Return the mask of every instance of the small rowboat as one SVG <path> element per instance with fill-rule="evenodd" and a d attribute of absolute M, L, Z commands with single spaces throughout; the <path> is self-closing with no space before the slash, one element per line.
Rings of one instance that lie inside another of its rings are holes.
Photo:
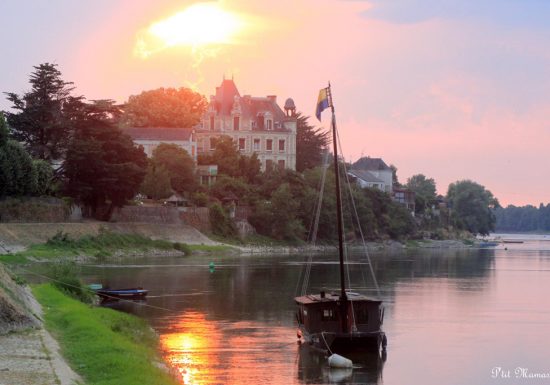
<path fill-rule="evenodd" d="M 104 289 L 96 290 L 96 294 L 103 300 L 133 299 L 144 299 L 149 291 L 139 287 L 138 288 L 116 289 Z"/>

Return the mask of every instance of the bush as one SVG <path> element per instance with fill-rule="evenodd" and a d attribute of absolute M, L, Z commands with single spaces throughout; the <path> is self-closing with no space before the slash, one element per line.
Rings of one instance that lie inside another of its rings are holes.
<path fill-rule="evenodd" d="M 173 244 L 173 247 L 175 250 L 183 252 L 186 255 L 190 255 L 192 254 L 192 250 L 190 246 L 184 243 L 181 243 L 177 242 Z"/>
<path fill-rule="evenodd" d="M 210 206 L 209 214 L 209 218 L 212 231 L 215 235 L 226 237 L 232 237 L 236 235 L 237 231 L 233 223 L 221 205 L 217 203 Z"/>
<path fill-rule="evenodd" d="M 79 268 L 74 262 L 66 261 L 61 261 L 51 265 L 50 270 L 48 275 L 53 281 L 54 286 L 71 296 L 85 303 L 91 303 L 93 298 L 91 291 L 84 285 L 78 276 L 79 274 Z"/>

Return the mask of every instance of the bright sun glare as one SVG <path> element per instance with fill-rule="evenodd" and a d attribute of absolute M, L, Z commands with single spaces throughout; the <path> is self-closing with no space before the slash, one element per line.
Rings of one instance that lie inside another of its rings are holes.
<path fill-rule="evenodd" d="M 235 14 L 225 10 L 215 3 L 197 3 L 174 15 L 162 20 L 155 22 L 139 35 L 136 47 L 136 53 L 140 56 L 145 58 L 154 53 L 170 47 L 181 46 L 189 46 L 195 48 L 202 46 L 234 43 L 236 36 L 244 26 L 243 20 Z"/>

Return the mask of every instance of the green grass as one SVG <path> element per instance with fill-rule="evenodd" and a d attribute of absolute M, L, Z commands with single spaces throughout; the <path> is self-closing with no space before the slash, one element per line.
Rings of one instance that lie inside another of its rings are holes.
<path fill-rule="evenodd" d="M 136 317 L 110 309 L 93 307 L 84 304 L 63 294 L 51 285 L 33 286 L 33 293 L 45 310 L 44 318 L 46 327 L 56 338 L 60 344 L 62 354 L 76 372 L 81 375 L 88 385 L 176 385 L 177 381 L 173 379 L 164 371 L 155 366 L 154 362 L 159 360 L 157 352 L 157 339 L 153 331 L 147 326 L 146 322 Z"/>
<path fill-rule="evenodd" d="M 169 250 L 174 249 L 182 251 L 187 255 L 193 251 L 186 244 L 169 242 L 164 240 L 155 240 L 136 234 L 121 234 L 102 230 L 98 235 L 86 235 L 77 239 L 70 239 L 66 233 L 58 233 L 44 244 L 39 244 L 31 245 L 27 250 L 12 254 L 8 254 L 0 255 L 0 261 L 13 264 L 28 262 L 29 258 L 43 259 L 53 259 L 61 257 L 72 257 L 82 255 L 93 256 L 100 260 L 105 260 L 112 255 L 113 252 L 122 251 L 145 251 L 153 249 Z"/>

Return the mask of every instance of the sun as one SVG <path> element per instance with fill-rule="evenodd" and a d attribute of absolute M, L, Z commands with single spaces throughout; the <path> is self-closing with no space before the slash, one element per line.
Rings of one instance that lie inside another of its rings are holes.
<path fill-rule="evenodd" d="M 244 20 L 236 14 L 225 10 L 215 3 L 197 3 L 167 18 L 153 23 L 144 31 L 139 34 L 136 46 L 136 52 L 139 56 L 146 57 L 155 52 L 177 46 L 187 46 L 195 48 L 212 45 L 235 44 L 238 33 L 244 28 Z"/>

